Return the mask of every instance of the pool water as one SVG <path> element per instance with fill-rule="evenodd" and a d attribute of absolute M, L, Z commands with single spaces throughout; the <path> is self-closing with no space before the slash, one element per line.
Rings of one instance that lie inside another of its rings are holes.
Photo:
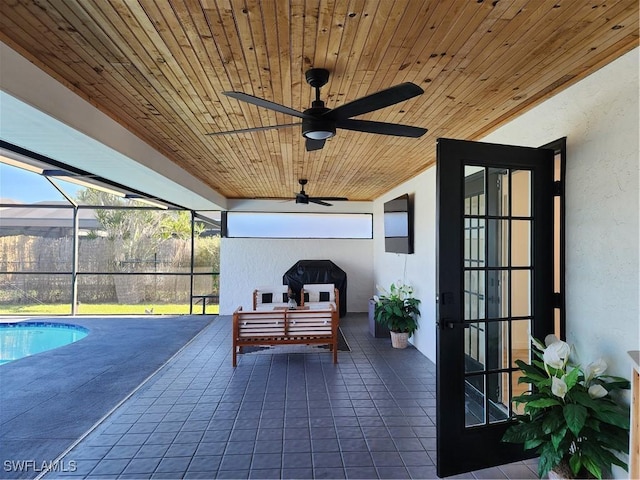
<path fill-rule="evenodd" d="M 89 330 L 78 325 L 59 323 L 29 322 L 0 324 L 0 365 L 25 357 L 73 343 L 87 336 Z"/>

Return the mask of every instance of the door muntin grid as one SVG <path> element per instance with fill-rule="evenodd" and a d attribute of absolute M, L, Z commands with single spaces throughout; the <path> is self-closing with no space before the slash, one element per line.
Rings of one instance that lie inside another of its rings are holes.
<path fill-rule="evenodd" d="M 533 276 L 532 253 L 534 228 L 532 214 L 533 193 L 531 187 L 534 173 L 528 170 L 484 167 L 464 165 L 464 274 L 464 300 L 463 304 L 465 368 L 465 426 L 469 428 L 507 421 L 515 411 L 511 399 L 522 392 L 522 387 L 517 384 L 518 370 L 514 363 L 517 358 L 530 361 L 529 338 L 532 322 Z"/>

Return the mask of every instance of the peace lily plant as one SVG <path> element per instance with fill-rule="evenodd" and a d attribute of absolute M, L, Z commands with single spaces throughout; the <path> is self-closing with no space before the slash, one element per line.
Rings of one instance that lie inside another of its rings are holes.
<path fill-rule="evenodd" d="M 540 456 L 538 473 L 541 478 L 553 470 L 568 478 L 576 478 L 587 474 L 600 479 L 610 474 L 612 464 L 627 469 L 626 463 L 619 459 L 615 452 L 628 453 L 629 433 L 629 409 L 620 405 L 615 396 L 618 390 L 631 388 L 628 380 L 619 377 L 604 375 L 607 368 L 606 362 L 600 359 L 584 367 L 570 363 L 569 359 L 572 348 L 566 343 L 557 339 L 553 334 L 545 337 L 545 343 L 532 339 L 534 359 L 530 365 L 518 359 L 516 363 L 524 375 L 518 381 L 533 385 L 534 389 L 514 398 L 516 405 L 524 404 L 524 414 L 516 416 L 517 423 L 508 428 L 502 440 L 513 443 L 523 443 L 525 449 L 535 449 Z"/>
<path fill-rule="evenodd" d="M 374 295 L 375 307 L 375 320 L 379 323 L 388 327 L 391 332 L 406 333 L 410 336 L 417 330 L 418 326 L 419 307 L 420 301 L 413 296 L 413 288 L 409 285 L 405 284 L 400 280 L 391 284 L 388 293 L 383 287 L 376 286 L 381 295 Z"/>

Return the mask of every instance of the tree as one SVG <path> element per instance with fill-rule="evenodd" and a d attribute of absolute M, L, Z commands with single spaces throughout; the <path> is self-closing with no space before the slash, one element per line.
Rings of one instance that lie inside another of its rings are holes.
<path fill-rule="evenodd" d="M 96 206 L 105 206 L 114 207 L 105 209 L 97 208 L 95 214 L 110 242 L 114 271 L 131 272 L 138 271 L 138 266 L 152 259 L 160 244 L 168 238 L 165 220 L 172 212 L 153 209 L 126 209 L 127 206 L 131 206 L 131 202 L 108 193 L 91 189 L 87 189 L 78 191 L 77 198 L 81 203 Z"/>
<path fill-rule="evenodd" d="M 124 303 L 139 303 L 145 300 L 149 300 L 168 292 L 175 294 L 177 286 L 169 284 L 173 281 L 178 281 L 178 277 L 167 276 L 119 275 L 117 274 L 143 274 L 157 271 L 170 273 L 178 271 L 183 272 L 190 268 L 191 254 L 191 212 L 184 210 L 163 210 L 151 208 L 131 208 L 135 203 L 110 194 L 95 190 L 81 190 L 76 197 L 81 204 L 108 208 L 95 208 L 95 215 L 102 229 L 86 239 L 103 242 L 101 260 L 108 262 L 108 266 L 99 268 L 114 273 L 114 284 L 118 300 Z M 194 234 L 196 238 L 196 266 L 201 267 L 207 265 L 216 272 L 219 264 L 219 239 L 199 236 L 206 227 L 201 221 L 194 224 Z"/>

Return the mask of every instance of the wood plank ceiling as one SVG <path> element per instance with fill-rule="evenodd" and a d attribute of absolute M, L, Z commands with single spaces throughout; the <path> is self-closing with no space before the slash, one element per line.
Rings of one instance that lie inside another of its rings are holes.
<path fill-rule="evenodd" d="M 0 39 L 192 174 L 228 198 L 290 198 L 298 189 L 297 178 L 309 178 L 308 193 L 315 196 L 345 196 L 352 200 L 371 200 L 434 164 L 437 137 L 477 139 L 536 104 L 581 79 L 638 45 L 638 0 L 350 0 L 3 0 L 0 18 Z M 314 92 L 305 81 L 304 72 L 313 66 L 330 70 L 330 81 L 320 92 L 329 109 L 402 82 L 411 81 L 426 90 L 422 96 L 357 118 L 419 126 L 430 129 L 422 138 L 413 139 L 340 130 L 320 151 L 306 152 L 300 126 L 210 137 L 206 133 L 295 122 L 297 118 L 247 104 L 220 94 L 230 90 L 241 91 L 303 111 L 310 106 Z"/>

